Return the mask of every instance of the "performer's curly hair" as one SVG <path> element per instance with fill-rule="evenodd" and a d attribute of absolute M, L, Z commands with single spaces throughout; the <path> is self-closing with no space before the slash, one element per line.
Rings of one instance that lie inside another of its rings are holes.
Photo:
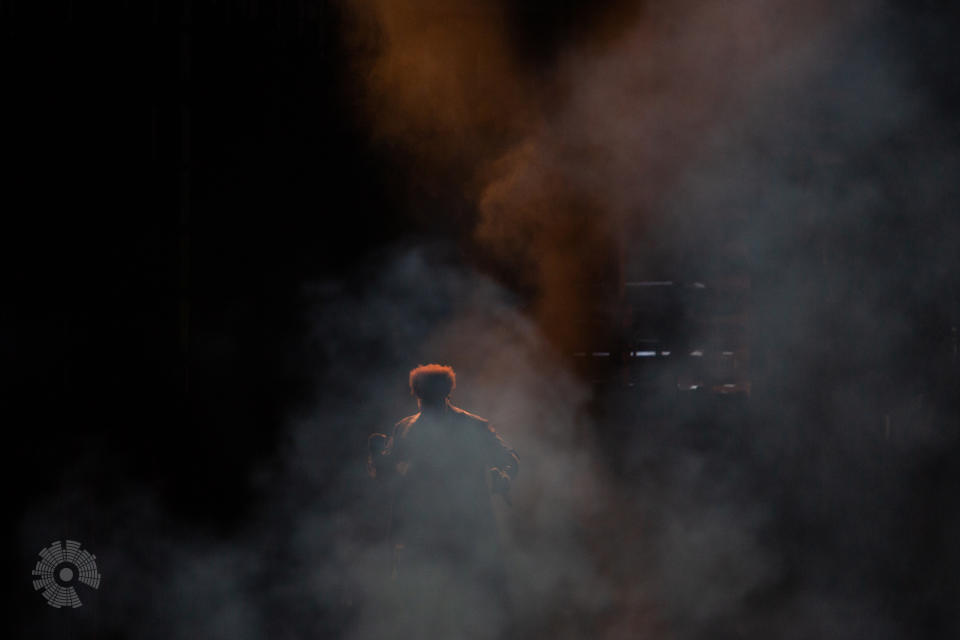
<path fill-rule="evenodd" d="M 456 376 L 452 367 L 436 364 L 420 365 L 409 372 L 409 382 L 411 393 L 426 402 L 438 402 L 448 397 L 456 386 Z"/>

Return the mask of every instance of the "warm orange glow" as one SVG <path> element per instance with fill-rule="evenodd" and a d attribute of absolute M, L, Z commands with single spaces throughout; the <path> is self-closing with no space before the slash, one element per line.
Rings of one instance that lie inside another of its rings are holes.
<path fill-rule="evenodd" d="M 537 293 L 536 318 L 550 339 L 566 349 L 578 343 L 599 283 L 616 284 L 626 235 L 651 232 L 671 190 L 703 149 L 716 125 L 741 116 L 752 89 L 766 78 L 783 75 L 785 65 L 802 72 L 806 50 L 798 44 L 816 41 L 828 10 L 836 12 L 836 4 L 748 0 L 733 3 L 681 2 L 638 10 L 635 3 L 626 3 L 595 17 L 594 28 L 561 51 L 554 66 L 534 72 L 517 58 L 502 12 L 495 3 L 455 0 L 441 5 L 423 0 L 354 2 L 366 89 L 366 107 L 374 134 L 402 143 L 408 154 L 428 172 L 448 174 L 450 166 L 461 167 L 462 189 L 476 199 L 476 240 Z"/>

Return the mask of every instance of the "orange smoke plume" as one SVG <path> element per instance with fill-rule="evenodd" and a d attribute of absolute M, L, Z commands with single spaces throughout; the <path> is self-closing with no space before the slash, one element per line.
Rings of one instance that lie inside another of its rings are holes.
<path fill-rule="evenodd" d="M 600 285 L 615 289 L 621 274 L 625 237 L 650 232 L 679 178 L 708 143 L 713 128 L 741 115 L 746 97 L 769 76 L 782 75 L 786 64 L 802 72 L 805 50 L 829 17 L 826 2 L 805 3 L 801 8 L 786 0 L 744 0 L 720 5 L 698 0 L 637 8 L 636 3 L 625 3 L 597 14 L 594 30 L 559 52 L 552 65 L 535 73 L 517 56 L 502 4 L 475 0 L 455 0 L 439 6 L 424 0 L 354 2 L 365 83 L 365 107 L 374 135 L 398 143 L 425 171 L 454 178 L 476 206 L 474 239 L 536 295 L 535 313 L 541 326 L 557 345 L 567 349 L 580 341 Z"/>
<path fill-rule="evenodd" d="M 527 83 L 519 71 L 509 47 L 503 25 L 504 17 L 497 3 L 468 0 L 453 0 L 439 4 L 425 0 L 351 1 L 354 20 L 353 39 L 359 54 L 359 72 L 365 79 L 365 109 L 374 134 L 403 144 L 418 160 L 427 162 L 435 168 L 448 163 L 472 164 L 499 142 L 515 139 L 529 113 Z"/>

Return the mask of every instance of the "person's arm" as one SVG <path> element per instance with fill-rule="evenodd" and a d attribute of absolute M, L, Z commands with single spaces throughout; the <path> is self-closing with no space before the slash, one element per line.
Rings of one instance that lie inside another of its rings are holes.
<path fill-rule="evenodd" d="M 491 426 L 487 425 L 490 436 L 491 453 L 490 458 L 491 492 L 502 494 L 509 504 L 508 492 L 519 471 L 519 457 L 516 451 L 507 444 Z"/>
<path fill-rule="evenodd" d="M 372 478 L 386 480 L 389 475 L 392 468 L 391 463 L 392 438 L 383 433 L 373 433 L 368 438 L 368 448 L 367 467 L 368 475 Z"/>
<path fill-rule="evenodd" d="M 368 439 L 368 452 L 367 467 L 370 477 L 390 482 L 396 479 L 400 474 L 397 467 L 398 462 L 405 457 L 401 450 L 405 430 L 409 423 L 409 417 L 393 425 L 391 437 L 381 433 L 371 434 Z"/>

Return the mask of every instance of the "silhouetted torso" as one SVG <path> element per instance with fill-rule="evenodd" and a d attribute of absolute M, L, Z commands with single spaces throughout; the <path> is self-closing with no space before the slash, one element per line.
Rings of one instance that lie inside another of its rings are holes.
<path fill-rule="evenodd" d="M 518 466 L 516 454 L 498 437 L 485 420 L 451 405 L 440 409 L 426 410 L 404 419 L 396 425 L 387 453 L 395 476 L 391 531 L 393 540 L 407 549 L 428 549 L 435 553 L 465 554 L 466 558 L 495 551 L 487 548 L 496 545 L 496 531 L 487 476 L 489 468 L 498 467 L 513 476 Z"/>
<path fill-rule="evenodd" d="M 518 471 L 518 457 L 484 420 L 445 402 L 441 407 L 428 408 L 397 423 L 382 452 L 371 451 L 371 470 L 391 496 L 390 539 L 393 550 L 392 574 L 394 587 L 392 604 L 383 606 L 390 619 L 384 621 L 383 637 L 494 639 L 503 635 L 510 608 L 506 594 L 505 575 L 491 501 L 491 468 L 511 479 Z"/>

